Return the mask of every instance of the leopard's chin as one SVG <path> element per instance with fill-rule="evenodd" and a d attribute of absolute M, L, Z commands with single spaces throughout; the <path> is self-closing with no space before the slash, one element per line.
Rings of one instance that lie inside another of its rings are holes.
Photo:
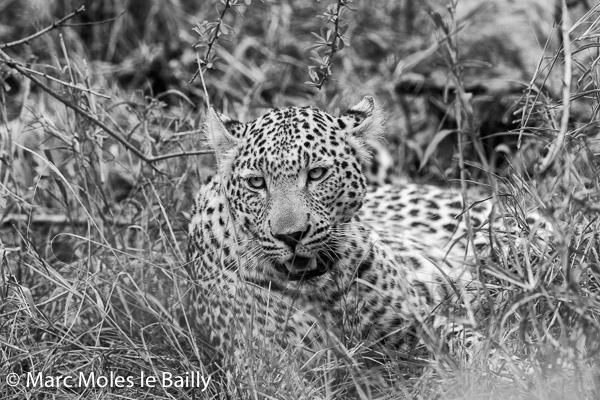
<path fill-rule="evenodd" d="M 292 260 L 281 263 L 274 263 L 274 268 L 283 279 L 290 281 L 306 281 L 323 275 L 330 270 L 330 265 L 324 262 L 318 256 L 306 257 L 296 255 Z"/>

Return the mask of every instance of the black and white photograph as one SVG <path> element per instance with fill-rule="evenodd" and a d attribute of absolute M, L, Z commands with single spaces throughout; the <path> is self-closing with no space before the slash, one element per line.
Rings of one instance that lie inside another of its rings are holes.
<path fill-rule="evenodd" d="M 600 2 L 591 0 L 0 0 L 0 399 L 221 400 L 593 400 L 600 398 Z"/>

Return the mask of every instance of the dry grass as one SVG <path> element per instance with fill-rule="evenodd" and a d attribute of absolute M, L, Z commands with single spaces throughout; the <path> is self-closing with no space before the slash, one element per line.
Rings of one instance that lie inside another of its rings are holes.
<path fill-rule="evenodd" d="M 529 224 L 517 235 L 493 234 L 507 245 L 502 253 L 485 261 L 479 271 L 482 280 L 480 325 L 491 345 L 536 367 L 528 376 L 508 361 L 500 378 L 487 370 L 487 354 L 453 368 L 422 367 L 407 359 L 379 366 L 367 349 L 353 347 L 351 357 L 329 354 L 303 378 L 292 354 L 271 354 L 269 343 L 247 350 L 248 368 L 230 364 L 220 370 L 193 326 L 183 319 L 188 292 L 184 277 L 186 238 L 192 195 L 210 172 L 210 156 L 183 156 L 148 162 L 132 153 L 135 149 L 147 158 L 202 149 L 199 127 L 207 100 L 198 83 L 187 85 L 198 64 L 191 45 L 204 43 L 191 28 L 204 21 L 216 21 L 222 3 L 178 0 L 138 2 L 83 1 L 89 11 L 25 45 L 1 49 L 28 68 L 47 75 L 36 77 L 65 101 L 86 111 L 93 121 L 48 94 L 5 63 L 0 63 L 1 88 L 0 167 L 0 391 L 2 398 L 308 398 L 589 399 L 598 398 L 599 268 L 598 91 L 598 5 L 587 14 L 584 2 L 570 2 L 570 22 L 552 28 L 555 16 L 545 0 L 528 0 L 517 5 L 501 0 L 482 6 L 475 0 L 462 0 L 453 14 L 446 10 L 446 1 L 429 1 L 433 14 L 419 1 L 382 0 L 377 7 L 359 0 L 342 14 L 351 45 L 334 54 L 331 76 L 321 91 L 307 85 L 309 66 L 315 63 L 308 51 L 324 22 L 314 17 L 325 12 L 325 4 L 301 1 L 255 2 L 232 9 L 224 15 L 225 32 L 213 48 L 213 69 L 204 73 L 211 104 L 244 121 L 258 115 L 266 107 L 312 104 L 337 112 L 367 93 L 382 101 L 389 117 L 387 137 L 399 172 L 419 181 L 466 186 L 471 181 L 485 182 L 506 205 L 507 220 L 526 220 L 522 210 L 536 209 L 554 230 L 552 240 L 540 240 L 543 226 Z M 5 43 L 30 35 L 81 5 L 79 1 L 0 1 L 0 35 Z M 8 373 L 55 376 L 92 372 L 106 376 L 111 372 L 136 379 L 131 388 L 30 388 L 6 384 Z M 164 371 L 179 375 L 194 370 L 211 379 L 207 389 L 140 387 L 138 377 Z M 135 147 L 129 150 L 98 124 Z M 560 51 L 566 37 L 571 41 L 570 52 Z M 387 375 L 395 381 L 394 390 L 380 378 Z M 570 76 L 571 86 L 562 87 L 562 78 Z"/>

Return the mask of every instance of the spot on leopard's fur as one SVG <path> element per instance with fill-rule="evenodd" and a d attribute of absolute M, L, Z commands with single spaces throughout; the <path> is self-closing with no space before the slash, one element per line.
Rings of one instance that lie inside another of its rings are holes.
<path fill-rule="evenodd" d="M 474 257 L 471 244 L 466 240 L 467 230 L 476 231 L 487 223 L 489 208 L 482 203 L 468 213 L 461 194 L 447 189 L 411 184 L 379 186 L 376 190 L 369 190 L 362 165 L 369 161 L 370 144 L 382 137 L 384 117 L 371 97 L 366 97 L 342 116 L 334 116 L 312 107 L 275 109 L 254 121 L 245 123 L 232 120 L 211 110 L 206 123 L 207 139 L 217 155 L 218 173 L 197 195 L 190 228 L 189 271 L 196 289 L 193 310 L 211 346 L 220 352 L 228 352 L 248 343 L 248 338 L 260 338 L 278 346 L 318 350 L 333 336 L 340 342 L 365 341 L 395 348 L 407 345 L 414 333 L 427 324 L 435 330 L 451 324 L 469 322 L 469 313 L 446 313 L 442 304 L 469 305 L 469 289 L 473 279 L 470 270 Z"/>

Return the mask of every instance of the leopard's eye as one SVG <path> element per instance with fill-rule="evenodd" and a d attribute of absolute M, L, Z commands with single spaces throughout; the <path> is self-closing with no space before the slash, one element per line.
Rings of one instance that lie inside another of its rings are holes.
<path fill-rule="evenodd" d="M 308 178 L 313 181 L 319 180 L 320 179 L 324 177 L 327 171 L 327 169 L 323 167 L 316 167 L 318 168 L 311 169 L 308 173 Z"/>
<path fill-rule="evenodd" d="M 251 177 L 247 179 L 248 184 L 251 188 L 256 189 L 262 189 L 266 187 L 266 183 L 264 178 L 256 176 L 257 177 Z"/>

